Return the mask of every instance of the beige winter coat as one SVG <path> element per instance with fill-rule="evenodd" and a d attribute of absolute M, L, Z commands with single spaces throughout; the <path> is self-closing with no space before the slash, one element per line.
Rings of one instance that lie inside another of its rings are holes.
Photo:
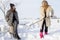
<path fill-rule="evenodd" d="M 51 24 L 50 17 L 53 16 L 53 8 L 52 10 L 51 6 L 49 6 L 46 11 L 46 19 L 45 17 L 46 21 L 46 25 L 48 28 Z M 42 7 L 40 7 L 40 18 L 41 22 L 40 20 L 40 26 L 42 26 L 43 20 L 45 19 L 43 19 L 45 16 L 44 12 L 44 8 Z"/>
<path fill-rule="evenodd" d="M 13 19 L 13 12 L 10 10 L 8 10 L 6 14 L 5 18 L 9 26 L 12 26 L 13 22 L 12 24 Z M 17 24 L 19 24 L 19 22 L 18 13 L 16 11 L 15 14 L 14 12 Z"/>

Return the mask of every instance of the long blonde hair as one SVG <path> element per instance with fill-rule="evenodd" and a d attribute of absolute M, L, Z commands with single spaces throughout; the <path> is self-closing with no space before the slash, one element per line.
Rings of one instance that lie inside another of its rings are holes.
<path fill-rule="evenodd" d="M 42 4 L 42 7 L 46 10 L 49 6 L 49 5 L 47 1 L 42 1 L 42 3 L 46 3 L 47 4 L 43 6 Z"/>

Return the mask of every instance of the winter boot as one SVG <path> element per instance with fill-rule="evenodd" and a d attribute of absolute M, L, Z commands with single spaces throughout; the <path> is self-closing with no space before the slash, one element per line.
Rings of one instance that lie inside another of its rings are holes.
<path fill-rule="evenodd" d="M 14 38 L 21 40 L 21 38 L 17 35 L 19 34 L 15 34 L 14 36 L 13 34 Z"/>
<path fill-rule="evenodd" d="M 43 38 L 43 32 L 40 32 L 40 38 Z"/>

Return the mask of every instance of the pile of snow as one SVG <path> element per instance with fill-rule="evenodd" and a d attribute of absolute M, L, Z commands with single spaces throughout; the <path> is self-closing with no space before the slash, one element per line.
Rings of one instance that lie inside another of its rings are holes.
<path fill-rule="evenodd" d="M 22 40 L 60 40 L 60 22 L 59 23 L 57 22 L 58 19 L 51 19 L 51 26 L 49 27 L 48 35 L 46 35 L 44 34 L 44 38 L 41 39 L 39 35 L 39 32 L 40 32 L 40 27 L 39 26 L 40 24 L 37 23 L 31 26 L 29 26 L 27 24 L 33 23 L 32 20 L 29 21 L 29 20 L 26 21 L 26 20 L 24 20 L 22 21 L 21 19 L 20 22 L 21 24 L 19 24 L 19 26 L 18 26 L 18 33 Z M 16 40 L 9 34 L 8 29 L 10 28 L 8 27 L 7 23 L 4 21 L 4 23 L 2 24 L 2 21 L 0 25 L 0 40 Z M 6 24 L 4 24 L 5 22 Z M 24 25 L 25 23 L 26 25 Z M 34 22 L 35 22 L 36 20 Z M 22 23 L 22 22 L 24 22 Z M 59 21 L 60 21 L 60 20 Z M 23 25 L 22 24 L 23 24 Z M 8 36 L 8 37 L 7 37 Z"/>

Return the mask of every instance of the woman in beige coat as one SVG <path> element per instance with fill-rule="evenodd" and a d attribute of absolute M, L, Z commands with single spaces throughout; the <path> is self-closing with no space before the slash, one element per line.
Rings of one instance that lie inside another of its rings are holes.
<path fill-rule="evenodd" d="M 49 3 L 47 1 L 43 1 L 42 4 L 42 6 L 40 8 L 40 21 L 41 19 L 40 24 L 41 28 L 40 29 L 40 38 L 44 37 L 43 36 L 43 31 L 45 26 L 45 34 L 48 34 L 48 27 L 51 25 L 50 18 L 51 17 L 53 16 L 53 10 L 51 6 L 47 4 Z"/>

